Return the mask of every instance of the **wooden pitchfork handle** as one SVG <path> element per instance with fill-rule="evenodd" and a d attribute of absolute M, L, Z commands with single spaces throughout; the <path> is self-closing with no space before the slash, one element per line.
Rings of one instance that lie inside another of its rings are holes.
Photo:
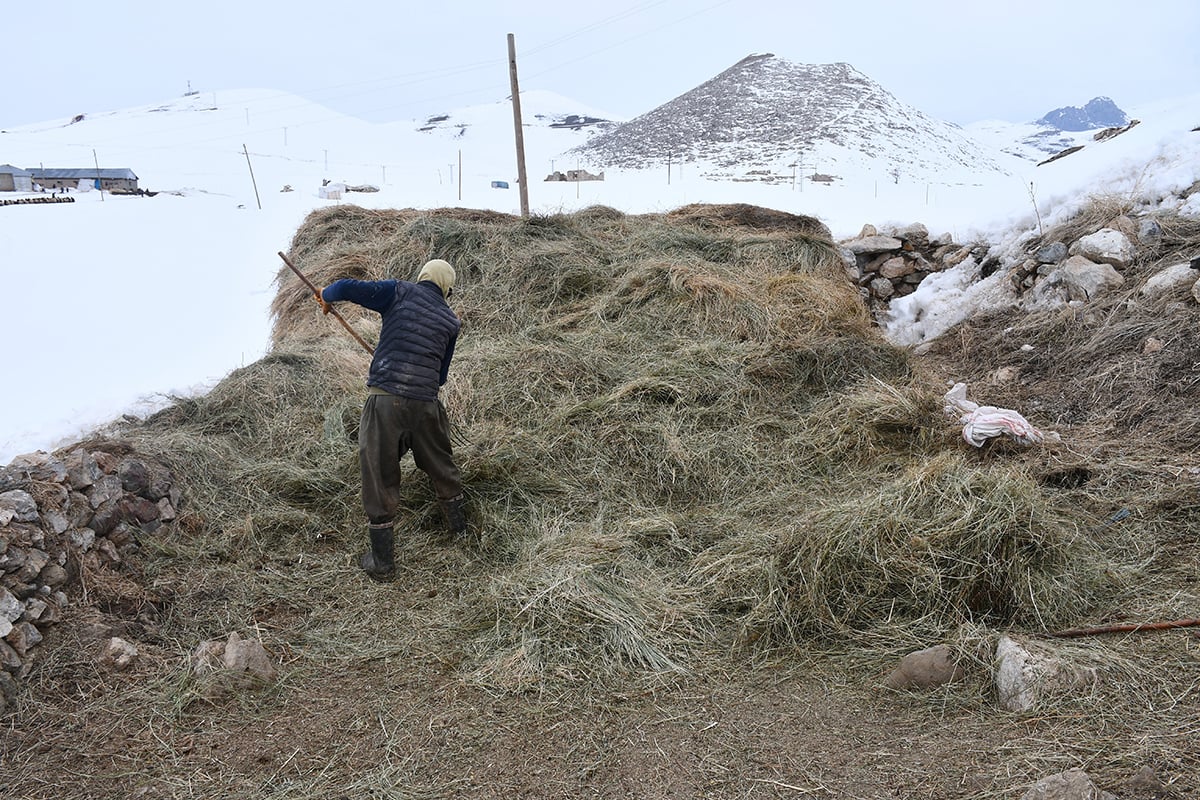
<path fill-rule="evenodd" d="M 314 297 L 321 304 L 324 311 L 324 302 L 320 295 L 320 291 L 296 268 L 284 253 L 281 251 L 277 253 L 284 262 L 312 292 Z M 336 309 L 330 307 L 328 313 L 332 314 L 350 334 L 369 354 L 374 355 L 374 349 L 356 333 Z"/>
<path fill-rule="evenodd" d="M 1161 630 L 1200 626 L 1200 619 L 1196 618 L 1169 621 L 1142 623 L 1126 623 L 1107 625 L 1090 628 L 1080 628 L 1061 631 L 1049 634 L 1050 636 L 1060 638 L 1070 638 L 1109 633 L 1134 632 Z"/>

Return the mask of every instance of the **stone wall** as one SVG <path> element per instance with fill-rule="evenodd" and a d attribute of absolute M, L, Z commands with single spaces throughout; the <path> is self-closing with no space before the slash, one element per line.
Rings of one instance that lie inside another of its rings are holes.
<path fill-rule="evenodd" d="M 132 453 L 126 446 L 107 443 L 95 448 L 79 445 L 64 454 L 50 455 L 42 452 L 21 456 L 0 470 L 0 713 L 11 707 L 20 689 L 20 682 L 29 674 L 37 658 L 39 645 L 53 626 L 62 620 L 86 586 L 81 577 L 117 573 L 126 568 L 128 557 L 140 547 L 139 538 L 174 522 L 182 499 L 168 468 Z"/>

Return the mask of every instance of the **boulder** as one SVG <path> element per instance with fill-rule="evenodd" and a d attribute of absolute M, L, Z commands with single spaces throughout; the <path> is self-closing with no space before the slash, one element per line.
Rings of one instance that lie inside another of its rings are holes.
<path fill-rule="evenodd" d="M 222 660 L 225 668 L 236 673 L 245 673 L 264 681 L 273 680 L 277 675 L 277 671 L 271 658 L 260 640 L 242 640 L 236 632 L 232 632 L 226 643 Z"/>
<path fill-rule="evenodd" d="M 67 469 L 67 482 L 70 488 L 77 491 L 85 489 L 93 485 L 103 474 L 99 465 L 93 457 L 84 450 L 77 448 L 68 454 L 65 461 Z"/>
<path fill-rule="evenodd" d="M 957 662 L 953 652 L 949 646 L 942 644 L 907 654 L 884 681 L 885 687 L 893 689 L 920 688 L 930 688 L 946 684 L 960 679 L 965 676 L 965 672 Z"/>
<path fill-rule="evenodd" d="M 193 653 L 191 661 L 194 670 L 200 674 L 217 671 L 225 671 L 231 673 L 236 677 L 246 677 L 261 681 L 270 681 L 275 679 L 278 674 L 273 661 L 260 641 L 256 640 L 244 640 L 235 632 L 231 632 L 226 641 L 212 640 L 202 642 Z"/>
<path fill-rule="evenodd" d="M 1069 252 L 1071 256 L 1080 256 L 1092 262 L 1109 265 L 1119 269 L 1127 266 L 1132 261 L 1136 249 L 1125 234 L 1111 228 L 1106 228 L 1081 238 L 1070 247 Z"/>
<path fill-rule="evenodd" d="M 919 249 L 927 247 L 930 243 L 929 238 L 929 232 L 926 225 L 919 223 L 913 223 L 895 232 L 895 237 L 909 243 L 914 247 Z"/>
<path fill-rule="evenodd" d="M 847 242 L 843 245 L 856 255 L 865 254 L 874 254 L 902 250 L 903 242 L 899 239 L 889 236 L 875 235 L 860 238 Z"/>
<path fill-rule="evenodd" d="M 1035 305 L 1054 307 L 1069 302 L 1085 302 L 1108 290 L 1120 287 L 1124 282 L 1124 278 L 1110 265 L 1093 262 L 1081 256 L 1072 256 L 1063 264 L 1054 270 L 1042 280 L 1034 284 L 1032 295 Z"/>
<path fill-rule="evenodd" d="M 1099 679 L 1095 669 L 1073 666 L 1044 647 L 1037 650 L 1008 636 L 1002 636 L 997 644 L 995 679 L 999 703 L 1004 710 L 1017 712 L 1032 710 L 1045 700 L 1052 699 L 1093 685 Z"/>
<path fill-rule="evenodd" d="M 1061 242 L 1053 242 L 1040 246 L 1034 254 L 1034 259 L 1040 264 L 1056 264 L 1060 263 L 1067 258 L 1069 254 L 1067 245 Z"/>
<path fill-rule="evenodd" d="M 1041 779 L 1022 795 L 1021 800 L 1118 800 L 1115 795 L 1097 788 L 1087 773 L 1080 769 L 1077 768 Z"/>
<path fill-rule="evenodd" d="M 1145 219 L 1140 223 L 1137 236 L 1140 243 L 1153 245 L 1160 241 L 1162 236 L 1162 229 L 1158 222 L 1152 219 Z"/>
<path fill-rule="evenodd" d="M 880 265 L 879 272 L 880 276 L 889 279 L 897 279 L 913 273 L 916 269 L 914 263 L 900 256 L 896 256 L 886 260 L 883 264 Z"/>
<path fill-rule="evenodd" d="M 1165 267 L 1146 280 L 1140 292 L 1144 297 L 1155 298 L 1174 291 L 1184 289 L 1197 281 L 1198 277 L 1196 270 L 1192 269 L 1189 263 L 1186 262 Z"/>
<path fill-rule="evenodd" d="M 20 657 L 24 658 L 35 645 L 42 641 L 43 637 L 37 627 L 30 623 L 22 621 L 12 625 L 12 630 L 5 636 L 5 640 Z"/>
<path fill-rule="evenodd" d="M 33 522 L 40 518 L 35 500 L 29 492 L 19 489 L 15 489 L 0 493 L 0 525 L 5 525 L 14 520 L 21 522 Z"/>
<path fill-rule="evenodd" d="M 105 475 L 87 490 L 86 494 L 93 509 L 99 509 L 107 502 L 119 500 L 123 493 L 123 489 L 121 479 L 114 475 Z"/>
<path fill-rule="evenodd" d="M 889 279 L 882 277 L 877 277 L 868 284 L 870 290 L 872 294 L 882 299 L 886 299 L 892 296 L 895 292 L 895 288 Z"/>

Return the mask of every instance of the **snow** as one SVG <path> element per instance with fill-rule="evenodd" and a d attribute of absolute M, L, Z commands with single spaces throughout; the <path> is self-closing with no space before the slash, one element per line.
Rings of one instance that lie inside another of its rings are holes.
<path fill-rule="evenodd" d="M 123 414 L 146 414 L 176 395 L 200 394 L 233 369 L 259 359 L 268 349 L 273 280 L 292 236 L 309 211 L 342 202 L 377 208 L 465 206 L 520 213 L 512 109 L 508 100 L 450 112 L 430 130 L 429 118 L 376 125 L 335 113 L 302 98 L 264 88 L 186 96 L 155 105 L 8 129 L 0 134 L 0 161 L 20 167 L 129 167 L 154 197 L 72 192 L 75 203 L 0 207 L 0 274 L 8 303 L 0 325 L 5 354 L 4 390 L 0 395 L 0 464 L 22 453 L 60 446 Z M 855 236 L 866 222 L 881 228 L 923 221 L 934 235 L 950 233 L 956 242 L 990 241 L 999 253 L 1014 252 L 1023 238 L 1068 216 L 1091 196 L 1116 195 L 1143 209 L 1168 208 L 1198 215 L 1197 194 L 1184 206 L 1179 194 L 1200 177 L 1200 95 L 1126 111 L 1141 123 L 1123 134 L 1041 167 L 1028 160 L 1020 173 L 920 171 L 899 178 L 846 164 L 833 186 L 803 180 L 822 167 L 804 162 L 795 185 L 785 163 L 775 184 L 704 180 L 702 164 L 686 163 L 638 171 L 608 170 L 604 182 L 543 182 L 549 172 L 578 168 L 565 153 L 596 132 L 549 127 L 568 113 L 613 120 L 613 116 L 547 92 L 525 91 L 521 99 L 531 211 L 555 214 L 601 203 L 631 213 L 665 211 L 691 202 L 750 203 L 818 217 L 841 239 Z M 971 313 L 1008 302 L 997 275 L 977 281 L 978 265 L 970 258 L 957 268 L 926 280 L 917 292 L 895 303 L 885 333 L 905 345 L 927 340 Z M 378 192 L 348 192 L 340 201 L 320 198 L 323 181 L 378 187 Z M 1003 140 L 1002 126 L 988 123 L 993 142 Z M 496 180 L 509 181 L 510 190 L 491 188 Z"/>

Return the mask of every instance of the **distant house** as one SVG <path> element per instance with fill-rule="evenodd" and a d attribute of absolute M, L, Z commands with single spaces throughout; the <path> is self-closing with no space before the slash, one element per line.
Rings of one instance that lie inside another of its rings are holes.
<path fill-rule="evenodd" d="M 597 175 L 592 174 L 585 169 L 575 169 L 577 170 L 557 171 L 552 173 L 545 178 L 546 182 L 563 181 L 573 182 L 586 181 L 601 181 L 605 180 L 604 171 Z"/>
<path fill-rule="evenodd" d="M 124 168 L 98 169 L 94 168 L 68 169 L 59 168 L 43 169 L 30 169 L 33 182 L 51 190 L 61 188 L 77 188 L 81 181 L 89 183 L 95 188 L 116 192 L 127 191 L 133 192 L 138 190 L 138 178 L 130 169 Z"/>
<path fill-rule="evenodd" d="M 9 165 L 0 165 L 0 191 L 32 192 L 32 172 Z"/>

